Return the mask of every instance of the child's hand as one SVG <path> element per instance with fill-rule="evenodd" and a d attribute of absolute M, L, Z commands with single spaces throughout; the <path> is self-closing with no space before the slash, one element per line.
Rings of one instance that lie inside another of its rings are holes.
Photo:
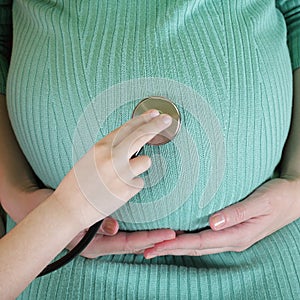
<path fill-rule="evenodd" d="M 95 237 L 84 250 L 80 255 L 89 258 L 95 258 L 103 255 L 127 253 L 141 253 L 142 255 L 144 249 L 155 246 L 154 244 L 162 241 L 171 239 L 175 237 L 175 231 L 168 229 L 162 229 L 150 231 L 142 231 L 129 233 L 125 232 L 118 232 L 119 227 L 117 220 L 107 216 L 103 221 L 96 236 Z M 18 197 L 18 203 L 22 204 L 16 212 L 18 216 L 17 222 L 19 222 L 32 210 L 49 197 L 50 197 L 54 190 L 49 189 L 41 189 L 36 186 L 35 187 L 31 186 L 28 191 L 19 191 L 18 194 L 14 194 L 14 197 Z M 87 230 L 83 230 L 71 241 L 67 247 L 70 251 L 82 238 Z"/>
<path fill-rule="evenodd" d="M 76 219 L 83 229 L 110 215 L 122 206 L 142 189 L 144 184 L 143 179 L 137 176 L 148 170 L 152 162 L 148 156 L 140 156 L 132 158 L 133 155 L 157 134 L 167 128 L 171 123 L 171 117 L 166 115 L 159 115 L 159 111 L 151 111 L 142 115 L 136 117 L 130 120 L 122 126 L 112 132 L 98 142 L 80 159 L 66 176 L 53 194 L 70 215 Z"/>
<path fill-rule="evenodd" d="M 94 156 L 90 157 L 92 162 L 97 162 L 97 168 L 99 165 L 99 173 L 104 175 L 100 177 L 92 178 L 92 171 L 87 169 L 88 178 L 91 185 L 95 183 L 97 194 L 95 199 L 100 202 L 91 204 L 98 205 L 109 215 L 105 202 L 110 207 L 115 198 L 118 204 L 123 204 L 142 188 L 142 179 L 135 177 L 150 167 L 150 159 L 144 155 L 130 160 L 133 153 L 134 153 L 156 134 L 167 127 L 169 125 L 158 121 L 163 117 L 155 118 L 157 113 L 153 116 L 147 114 L 135 118 L 113 132 L 96 144 Z M 101 255 L 124 253 L 135 253 L 140 252 L 158 242 L 174 238 L 175 234 L 173 230 L 165 229 L 132 233 L 118 232 L 118 222 L 109 217 L 104 219 L 97 235 L 81 255 L 90 258 L 97 257 Z M 40 188 L 31 182 L 23 185 L 22 189 L 14 189 L 4 195 L 12 200 L 5 203 L 13 207 L 6 207 L 7 211 L 12 212 L 11 216 L 18 224 L 26 215 L 54 193 L 52 189 Z M 82 183 L 80 181 L 78 187 L 78 178 L 69 175 L 68 182 L 64 179 L 54 197 L 66 195 L 59 200 L 63 203 L 70 202 L 74 213 L 76 209 L 76 214 L 81 216 L 86 215 L 86 209 L 93 212 L 93 218 L 98 217 L 92 221 L 86 217 L 85 221 L 89 221 L 84 228 L 88 227 L 100 219 L 99 214 L 93 206 L 89 205 L 84 197 L 84 209 L 76 200 L 81 193 L 80 188 Z M 121 170 L 124 166 L 128 168 L 127 173 L 131 175 L 133 180 L 139 180 L 139 187 L 127 186 L 131 179 L 126 177 L 127 182 L 122 181 L 125 175 L 115 172 Z M 73 248 L 84 235 L 84 230 L 78 234 L 68 246 L 69 249 Z M 118 160 L 128 162 L 119 168 L 113 161 Z M 71 178 L 76 188 L 72 191 L 70 183 Z M 80 173 L 81 168 L 88 167 L 81 164 L 76 171 Z M 103 199 L 105 192 L 108 196 L 111 191 L 110 199 Z M 119 201 L 123 196 L 125 200 Z M 115 150 L 121 152 L 115 154 Z M 125 146 L 121 147 L 122 141 Z M 103 194 L 101 188 L 105 189 Z M 83 188 L 87 187 L 83 183 Z M 118 182 L 114 187 L 115 181 Z"/>
<path fill-rule="evenodd" d="M 18 207 L 15 209 L 11 209 L 14 213 L 12 217 L 14 221 L 18 223 L 35 208 L 45 200 L 52 195 L 54 191 L 51 189 L 43 188 L 39 188 L 36 184 L 30 183 L 28 186 L 24 184 L 22 190 L 16 188 L 13 193 L 5 195 L 15 201 L 16 199 L 18 202 Z M 115 235 L 118 231 L 118 223 L 114 218 L 108 217 L 103 220 L 96 239 L 94 239 L 81 255 L 91 258 L 90 248 L 95 248 L 96 240 L 99 241 L 99 236 L 108 235 Z M 80 240 L 86 232 L 88 230 L 84 230 L 75 237 L 67 247 L 70 251 Z M 7 203 L 11 203 L 14 201 L 7 201 Z"/>

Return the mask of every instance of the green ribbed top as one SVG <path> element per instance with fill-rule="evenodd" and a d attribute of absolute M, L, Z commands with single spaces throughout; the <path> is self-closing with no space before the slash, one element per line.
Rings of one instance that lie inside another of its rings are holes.
<path fill-rule="evenodd" d="M 13 49 L 10 61 L 9 41 L 11 34 L 11 1 L 2 0 L 0 8 L 0 77 L 0 90 L 6 93 L 11 122 L 21 147 L 32 167 L 44 184 L 55 189 L 76 160 L 72 156 L 72 148 L 76 150 L 77 158 L 83 155 L 93 143 L 129 119 L 136 104 L 143 98 L 154 95 L 166 96 L 177 105 L 181 115 L 181 130 L 172 143 L 157 147 L 145 146 L 144 152 L 152 157 L 153 167 L 144 175 L 146 187 L 114 215 L 120 222 L 121 230 L 140 230 L 162 228 L 193 230 L 207 226 L 208 218 L 214 212 L 243 199 L 272 176 L 281 154 L 289 129 L 292 101 L 292 70 L 300 67 L 300 1 L 247 0 L 243 1 L 185 1 L 181 0 L 81 1 L 13 1 Z M 35 280 L 20 298 L 28 299 L 115 299 L 164 299 L 168 298 L 193 299 L 264 299 L 290 299 L 300 293 L 300 242 L 299 220 L 241 253 L 226 253 L 201 257 L 164 257 L 147 260 L 137 255 L 109 255 L 92 261 L 79 257 L 62 269 L 44 278 Z"/>

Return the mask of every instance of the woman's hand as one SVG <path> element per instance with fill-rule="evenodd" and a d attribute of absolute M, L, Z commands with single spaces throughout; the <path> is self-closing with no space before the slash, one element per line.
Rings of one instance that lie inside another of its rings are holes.
<path fill-rule="evenodd" d="M 143 254 L 144 250 L 148 248 L 152 247 L 157 243 L 167 240 L 174 239 L 176 235 L 174 231 L 169 229 L 161 229 L 148 231 L 126 232 L 120 232 L 113 234 L 109 235 L 108 231 L 109 232 L 113 232 L 113 228 L 118 228 L 118 224 L 117 221 L 108 217 L 103 222 L 98 232 L 94 238 L 84 250 L 80 255 L 87 258 L 96 258 L 100 256 L 114 254 Z M 77 235 L 75 239 L 69 244 L 67 248 L 70 249 L 74 247 L 84 235 L 87 231 L 83 231 Z M 105 229 L 106 225 L 108 225 L 109 229 Z M 106 224 L 104 223 L 106 220 Z"/>
<path fill-rule="evenodd" d="M 255 243 L 297 219 L 300 217 L 300 179 L 288 178 L 279 178 L 268 181 L 264 184 L 243 201 L 228 207 L 211 216 L 209 220 L 211 229 L 206 230 L 198 233 L 180 234 L 174 239 L 156 244 L 153 248 L 145 250 L 144 255 L 147 258 L 152 258 L 156 256 L 169 255 L 182 255 L 197 256 L 218 253 L 228 251 L 240 252 L 250 247 Z"/>

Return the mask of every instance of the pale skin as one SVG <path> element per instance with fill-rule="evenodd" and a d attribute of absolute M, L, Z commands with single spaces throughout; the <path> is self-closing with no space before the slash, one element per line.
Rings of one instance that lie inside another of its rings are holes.
<path fill-rule="evenodd" d="M 109 205 L 101 199 L 96 203 L 91 203 L 80 189 L 80 184 L 76 176 L 76 172 L 84 171 L 86 158 L 92 156 L 100 177 L 92 179 L 92 186 L 97 186 L 95 192 L 101 194 L 106 193 L 111 208 L 117 209 L 128 201 L 143 188 L 143 179 L 138 176 L 149 168 L 152 162 L 148 156 L 142 156 L 132 159 L 132 155 L 157 134 L 169 126 L 171 118 L 165 115 L 159 115 L 158 111 L 151 111 L 129 121 L 121 127 L 117 129 L 95 144 L 92 148 L 68 173 L 55 191 L 45 198 L 43 202 L 34 209 L 13 229 L 0 240 L 0 296 L 5 299 L 12 299 L 18 296 L 22 291 L 57 254 L 82 230 L 103 219 L 108 216 L 102 212 L 107 210 Z M 130 252 L 135 247 L 141 248 L 152 245 L 159 241 L 175 238 L 175 232 L 169 229 L 129 234 L 123 233 L 111 243 L 104 243 L 103 253 L 114 250 Z M 104 173 L 109 180 L 102 180 Z M 128 163 L 117 164 L 124 161 Z"/>
<path fill-rule="evenodd" d="M 153 247 L 144 251 L 145 258 L 151 258 L 166 255 L 181 255 L 198 256 L 229 251 L 239 252 L 247 249 L 260 240 L 299 218 L 300 216 L 300 68 L 294 72 L 294 84 L 293 113 L 291 127 L 282 158 L 279 178 L 268 181 L 252 193 L 249 197 L 238 203 L 222 210 L 213 215 L 209 219 L 210 229 L 198 233 L 182 234 L 177 234 L 175 239 L 158 243 Z"/>
<path fill-rule="evenodd" d="M 3 207 L 16 223 L 20 222 L 27 214 L 53 194 L 53 190 L 44 188 L 42 189 L 38 187 L 35 177 L 16 140 L 10 124 L 6 107 L 6 100 L 4 95 L 0 95 L 0 136 L 4 138 L 0 138 L 0 200 Z M 94 258 L 101 255 L 127 253 L 142 253 L 144 249 L 154 245 L 154 240 L 156 242 L 165 240 L 169 238 L 170 230 L 160 229 L 158 230 L 128 233 L 122 232 L 118 233 L 118 222 L 112 218 L 105 218 L 95 238 L 81 254 L 88 258 Z M 85 229 L 71 241 L 67 247 L 69 249 L 73 248 L 78 242 L 83 235 Z"/>
<path fill-rule="evenodd" d="M 211 229 L 199 233 L 187 234 L 177 233 L 176 238 L 173 230 L 160 230 L 145 232 L 130 233 L 120 232 L 113 236 L 104 235 L 107 221 L 108 234 L 115 234 L 118 229 L 117 221 L 108 217 L 104 222 L 101 231 L 83 255 L 90 258 L 113 253 L 143 253 L 146 258 L 165 255 L 203 255 L 231 251 L 239 252 L 251 247 L 253 244 L 276 231 L 300 217 L 300 87 L 300 68 L 294 72 L 294 96 L 293 115 L 291 128 L 282 157 L 281 171 L 280 178 L 271 180 L 260 187 L 246 199 L 211 216 L 209 220 Z M 4 206 L 17 221 L 21 219 L 31 210 L 46 199 L 47 204 L 52 197 L 53 190 L 39 190 L 34 182 L 32 174 L 13 137 L 12 133 L 7 133 L 12 142 L 6 142 L 5 147 L 10 147 L 10 151 L 6 152 L 6 159 L 1 167 L 1 178 L 5 178 L 0 189 L 2 199 L 18 199 L 15 203 L 2 201 Z M 64 241 L 59 244 L 60 249 L 72 238 L 73 232 L 64 236 Z M 19 240 L 18 230 L 15 234 L 12 250 L 20 241 L 22 245 L 25 240 Z M 11 173 L 12 166 L 18 167 L 25 172 L 16 174 Z M 53 228 L 56 236 L 63 223 L 58 222 L 59 226 Z M 51 252 L 48 258 L 43 260 L 43 265 L 50 260 Z M 78 237 L 70 243 L 70 247 L 78 241 Z M 13 151 L 17 151 L 17 156 L 9 156 Z M 23 251 L 20 255 L 25 262 Z M 23 288 L 28 282 L 22 282 Z M 76 194 L 67 196 L 76 197 Z M 35 246 L 28 253 L 33 249 L 39 249 Z M 10 278 L 16 278 L 16 274 Z M 5 127 L 1 124 L 0 129 Z M 72 212 L 76 211 L 74 206 Z M 39 228 L 49 228 L 47 226 Z M 40 239 L 36 242 L 41 243 Z"/>
<path fill-rule="evenodd" d="M 271 180 L 259 188 L 246 199 L 211 216 L 209 222 L 211 229 L 198 233 L 183 234 L 178 232 L 175 239 L 168 241 L 161 240 L 153 247 L 144 242 L 140 232 L 127 234 L 123 232 L 115 233 L 119 230 L 117 221 L 111 218 L 105 220 L 99 234 L 81 255 L 92 258 L 107 254 L 130 253 L 143 253 L 146 258 L 165 255 L 201 255 L 217 253 L 228 251 L 242 251 L 250 247 L 258 241 L 286 225 L 299 218 L 300 214 L 300 98 L 300 68 L 294 72 L 294 85 L 293 114 L 291 127 L 282 158 L 280 178 Z M 17 210 L 22 216 L 26 215 L 27 207 L 16 209 L 22 206 L 22 199 L 26 199 L 34 206 L 43 197 L 39 198 L 38 193 L 44 193 L 37 190 L 24 192 L 12 185 L 12 190 L 19 196 L 11 198 L 17 199 L 15 209 L 10 211 L 13 217 Z M 124 239 L 132 238 L 131 249 L 124 247 Z M 83 234 L 83 232 L 68 245 L 71 249 Z M 107 223 L 107 231 L 103 229 Z"/>

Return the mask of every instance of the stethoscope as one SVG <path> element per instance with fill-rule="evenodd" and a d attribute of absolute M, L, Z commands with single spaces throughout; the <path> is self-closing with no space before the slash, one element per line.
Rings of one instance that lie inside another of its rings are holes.
<path fill-rule="evenodd" d="M 174 139 L 178 132 L 180 128 L 181 121 L 180 114 L 176 106 L 173 102 L 166 98 L 159 96 L 151 96 L 140 101 L 133 111 L 132 117 L 138 116 L 151 109 L 156 109 L 162 114 L 169 114 L 172 118 L 172 122 L 170 126 L 152 139 L 147 143 L 150 145 L 162 145 L 167 143 Z M 48 265 L 38 276 L 39 277 L 43 276 L 49 273 L 58 269 L 63 266 L 69 262 L 83 251 L 89 244 L 96 234 L 103 220 L 101 220 L 90 227 L 85 235 L 75 247 L 64 256 L 56 261 Z M 140 152 L 140 150 L 134 154 L 132 158 L 136 157 Z"/>

